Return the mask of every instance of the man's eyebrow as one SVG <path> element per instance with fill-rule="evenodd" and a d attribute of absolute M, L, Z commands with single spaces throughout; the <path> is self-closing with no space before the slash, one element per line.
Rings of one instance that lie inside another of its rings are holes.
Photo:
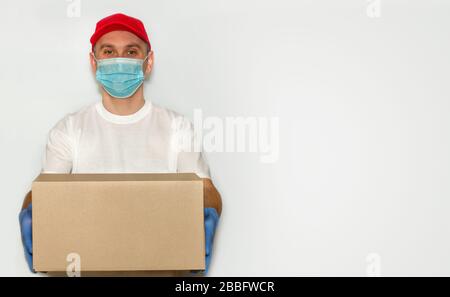
<path fill-rule="evenodd" d="M 126 48 L 137 47 L 137 48 L 142 49 L 142 48 L 139 44 L 135 43 L 130 44 L 126 45 Z"/>
<path fill-rule="evenodd" d="M 110 47 L 114 48 L 115 47 L 111 44 L 102 44 L 99 49 L 102 49 L 106 47 Z"/>
<path fill-rule="evenodd" d="M 141 50 L 142 50 L 142 46 L 137 43 L 130 43 L 132 44 L 128 44 L 124 47 L 127 48 L 131 48 L 135 47 Z M 115 46 L 112 44 L 104 43 L 106 44 L 101 44 L 99 48 L 97 49 L 101 50 L 105 48 L 113 48 L 114 50 Z"/>

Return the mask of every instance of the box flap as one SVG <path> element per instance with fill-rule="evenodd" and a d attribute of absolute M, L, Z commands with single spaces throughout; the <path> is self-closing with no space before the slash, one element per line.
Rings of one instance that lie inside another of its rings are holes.
<path fill-rule="evenodd" d="M 96 182 L 107 181 L 191 181 L 202 180 L 197 174 L 193 173 L 98 173 L 76 174 L 43 173 L 41 173 L 33 182 L 88 182 L 92 181 Z"/>

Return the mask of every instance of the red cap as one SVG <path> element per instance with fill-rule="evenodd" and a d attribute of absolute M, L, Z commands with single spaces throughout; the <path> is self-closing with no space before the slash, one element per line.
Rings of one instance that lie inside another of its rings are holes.
<path fill-rule="evenodd" d="M 127 31 L 134 34 L 144 41 L 148 44 L 150 51 L 151 47 L 150 42 L 146 31 L 143 23 L 138 19 L 128 16 L 124 14 L 118 13 L 119 14 L 114 14 L 104 18 L 96 24 L 96 28 L 94 33 L 90 39 L 92 46 L 92 51 L 96 42 L 104 35 L 110 32 L 115 31 Z"/>

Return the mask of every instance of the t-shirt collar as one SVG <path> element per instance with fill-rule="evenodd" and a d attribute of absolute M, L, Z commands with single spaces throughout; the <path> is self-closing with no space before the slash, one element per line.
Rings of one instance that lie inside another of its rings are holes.
<path fill-rule="evenodd" d="M 142 119 L 150 112 L 151 108 L 151 102 L 147 100 L 145 100 L 143 106 L 136 112 L 132 114 L 128 115 L 120 115 L 114 114 L 109 111 L 106 109 L 101 101 L 96 104 L 96 109 L 100 116 L 106 120 L 117 124 L 129 124 L 134 123 Z"/>

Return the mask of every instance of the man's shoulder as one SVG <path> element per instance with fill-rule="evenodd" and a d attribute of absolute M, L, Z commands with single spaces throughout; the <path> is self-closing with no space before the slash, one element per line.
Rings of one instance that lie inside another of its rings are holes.
<path fill-rule="evenodd" d="M 181 114 L 169 108 L 158 105 L 152 103 L 152 108 L 154 113 L 160 116 L 173 117 L 177 117 L 182 116 Z"/>
<path fill-rule="evenodd" d="M 173 122 L 178 122 L 183 121 L 181 122 L 187 121 L 187 118 L 182 114 L 169 108 L 164 107 L 157 105 L 152 104 L 153 114 L 153 116 L 155 116 L 160 120 L 166 120 L 172 123 Z"/>
<path fill-rule="evenodd" d="M 52 130 L 56 130 L 54 129 L 61 130 L 67 132 L 68 132 L 78 123 L 82 122 L 87 116 L 91 115 L 94 110 L 95 112 L 95 105 L 98 103 L 91 103 L 93 104 L 86 105 L 76 111 L 67 113 L 53 126 Z"/>

